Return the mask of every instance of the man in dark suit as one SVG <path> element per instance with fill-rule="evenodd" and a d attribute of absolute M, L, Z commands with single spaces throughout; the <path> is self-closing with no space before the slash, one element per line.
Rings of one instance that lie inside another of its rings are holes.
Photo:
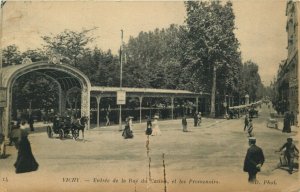
<path fill-rule="evenodd" d="M 246 114 L 244 122 L 244 132 L 248 126 L 249 122 L 249 116 L 250 115 Z"/>
<path fill-rule="evenodd" d="M 253 137 L 249 137 L 249 143 L 250 147 L 248 148 L 244 163 L 244 167 L 243 170 L 249 174 L 248 182 L 253 183 L 256 181 L 256 176 L 257 172 L 259 172 L 265 160 L 263 152 L 261 148 L 255 145 L 256 141 L 257 140 Z"/>

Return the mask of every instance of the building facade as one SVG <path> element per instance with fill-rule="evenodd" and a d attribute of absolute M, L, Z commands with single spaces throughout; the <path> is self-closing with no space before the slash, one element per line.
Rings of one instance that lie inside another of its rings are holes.
<path fill-rule="evenodd" d="M 277 96 L 276 102 L 277 106 L 276 110 L 281 113 L 288 111 L 298 115 L 299 113 L 299 98 L 298 100 L 299 94 L 298 88 L 299 82 L 298 76 L 299 70 L 299 64 L 298 53 L 299 43 L 298 39 L 299 35 L 299 31 L 298 22 L 300 3 L 292 0 L 287 1 L 286 12 L 287 19 L 286 28 L 288 45 L 287 47 L 288 55 L 286 60 L 280 64 L 277 76 L 277 80 L 275 86 L 277 94 L 276 98 Z"/>
<path fill-rule="evenodd" d="M 298 73 L 299 67 L 298 50 L 299 44 L 298 40 L 299 34 L 298 22 L 299 12 L 299 2 L 293 1 L 288 1 L 287 4 L 286 17 L 287 15 L 287 24 L 286 28 L 288 40 L 288 55 L 287 59 L 286 64 L 288 75 L 288 95 L 289 111 L 297 112 L 298 113 L 299 104 L 298 93 Z"/>

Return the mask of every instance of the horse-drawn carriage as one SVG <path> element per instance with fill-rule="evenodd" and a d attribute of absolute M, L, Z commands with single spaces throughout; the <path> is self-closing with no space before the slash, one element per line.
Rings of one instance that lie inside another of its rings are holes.
<path fill-rule="evenodd" d="M 58 134 L 60 139 L 62 139 L 67 138 L 70 133 L 73 139 L 77 139 L 79 136 L 79 131 L 81 130 L 84 138 L 84 132 L 85 124 L 87 121 L 88 120 L 87 117 L 81 117 L 80 119 L 72 120 L 70 116 L 55 116 L 53 120 L 53 125 L 51 126 L 47 126 L 47 134 L 49 138 L 52 138 L 54 134 Z"/>

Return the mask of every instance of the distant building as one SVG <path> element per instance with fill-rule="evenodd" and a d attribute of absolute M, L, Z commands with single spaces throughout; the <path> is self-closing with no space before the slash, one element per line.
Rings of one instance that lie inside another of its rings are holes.
<path fill-rule="evenodd" d="M 299 43 L 298 45 L 299 30 L 298 26 L 299 8 L 299 2 L 293 1 L 292 2 L 291 0 L 287 2 L 287 11 L 286 9 L 287 22 L 286 29 L 288 37 L 288 53 L 287 64 L 289 80 L 289 99 L 288 97 L 289 105 L 289 111 L 293 111 L 298 113 L 299 104 L 298 93 L 298 72 L 299 68 L 298 66 L 299 62 L 298 55 L 298 49 Z"/>
<path fill-rule="evenodd" d="M 299 62 L 298 55 L 298 39 L 299 35 L 298 20 L 299 15 L 300 3 L 292 0 L 287 1 L 286 13 L 287 19 L 286 28 L 288 43 L 288 55 L 286 61 L 281 64 L 278 71 L 277 78 L 276 87 L 278 96 L 277 97 L 277 101 L 279 106 L 280 112 L 292 111 L 296 114 L 299 114 L 299 101 L 298 97 L 299 93 L 298 88 L 299 83 L 298 76 L 298 72 L 299 68 L 298 66 Z"/>

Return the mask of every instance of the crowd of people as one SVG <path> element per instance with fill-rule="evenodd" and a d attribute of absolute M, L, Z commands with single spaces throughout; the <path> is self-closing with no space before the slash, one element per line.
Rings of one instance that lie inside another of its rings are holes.
<path fill-rule="evenodd" d="M 161 135 L 162 134 L 160 129 L 159 126 L 158 120 L 159 118 L 158 114 L 155 114 L 153 118 L 153 122 L 150 116 L 147 116 L 147 119 L 145 133 L 146 135 L 157 136 Z M 133 134 L 132 127 L 133 126 L 132 122 L 133 118 L 132 116 L 128 116 L 125 121 L 125 125 L 122 135 L 125 139 L 133 138 Z M 201 112 L 196 112 L 194 116 L 194 127 L 200 126 L 202 119 L 202 117 Z M 182 124 L 183 132 L 188 132 L 188 128 L 187 117 L 185 114 L 182 118 Z"/>
<path fill-rule="evenodd" d="M 19 119 L 16 125 L 13 121 L 11 124 L 11 128 L 10 141 L 9 145 L 14 145 L 18 151 L 17 159 L 14 165 L 16 173 L 21 173 L 33 171 L 37 170 L 39 165 L 35 159 L 32 153 L 30 143 L 28 140 L 29 131 L 26 130 L 25 123 L 27 123 L 23 120 Z M 265 160 L 263 149 L 256 145 L 256 139 L 254 136 L 253 129 L 254 131 L 252 118 L 248 111 L 245 116 L 243 129 L 247 134 L 249 142 L 249 147 L 246 154 L 244 162 L 243 170 L 248 173 L 248 181 L 251 183 L 255 183 L 257 173 L 260 172 Z M 295 158 L 298 157 L 299 150 L 293 142 L 292 137 L 288 137 L 286 143 L 275 152 L 284 151 L 284 158 L 286 159 L 288 167 L 288 171 L 291 175 L 293 172 Z M 162 134 L 160 129 L 158 120 L 159 118 L 158 114 L 155 114 L 152 119 L 149 115 L 147 118 L 145 133 L 148 136 L 158 136 Z M 125 139 L 131 139 L 134 137 L 133 128 L 133 116 L 127 116 L 125 126 L 122 135 Z M 290 113 L 286 112 L 284 118 L 284 124 L 282 132 L 290 133 L 291 131 L 290 125 L 294 125 L 295 118 L 293 112 Z M 200 126 L 202 121 L 202 117 L 201 112 L 196 112 L 193 119 L 194 121 L 194 127 Z M 182 132 L 188 132 L 188 124 L 187 117 L 184 115 L 182 118 Z M 30 115 L 27 122 L 31 131 L 34 131 L 34 119 Z M 107 119 L 107 125 L 109 125 L 109 119 Z"/>

